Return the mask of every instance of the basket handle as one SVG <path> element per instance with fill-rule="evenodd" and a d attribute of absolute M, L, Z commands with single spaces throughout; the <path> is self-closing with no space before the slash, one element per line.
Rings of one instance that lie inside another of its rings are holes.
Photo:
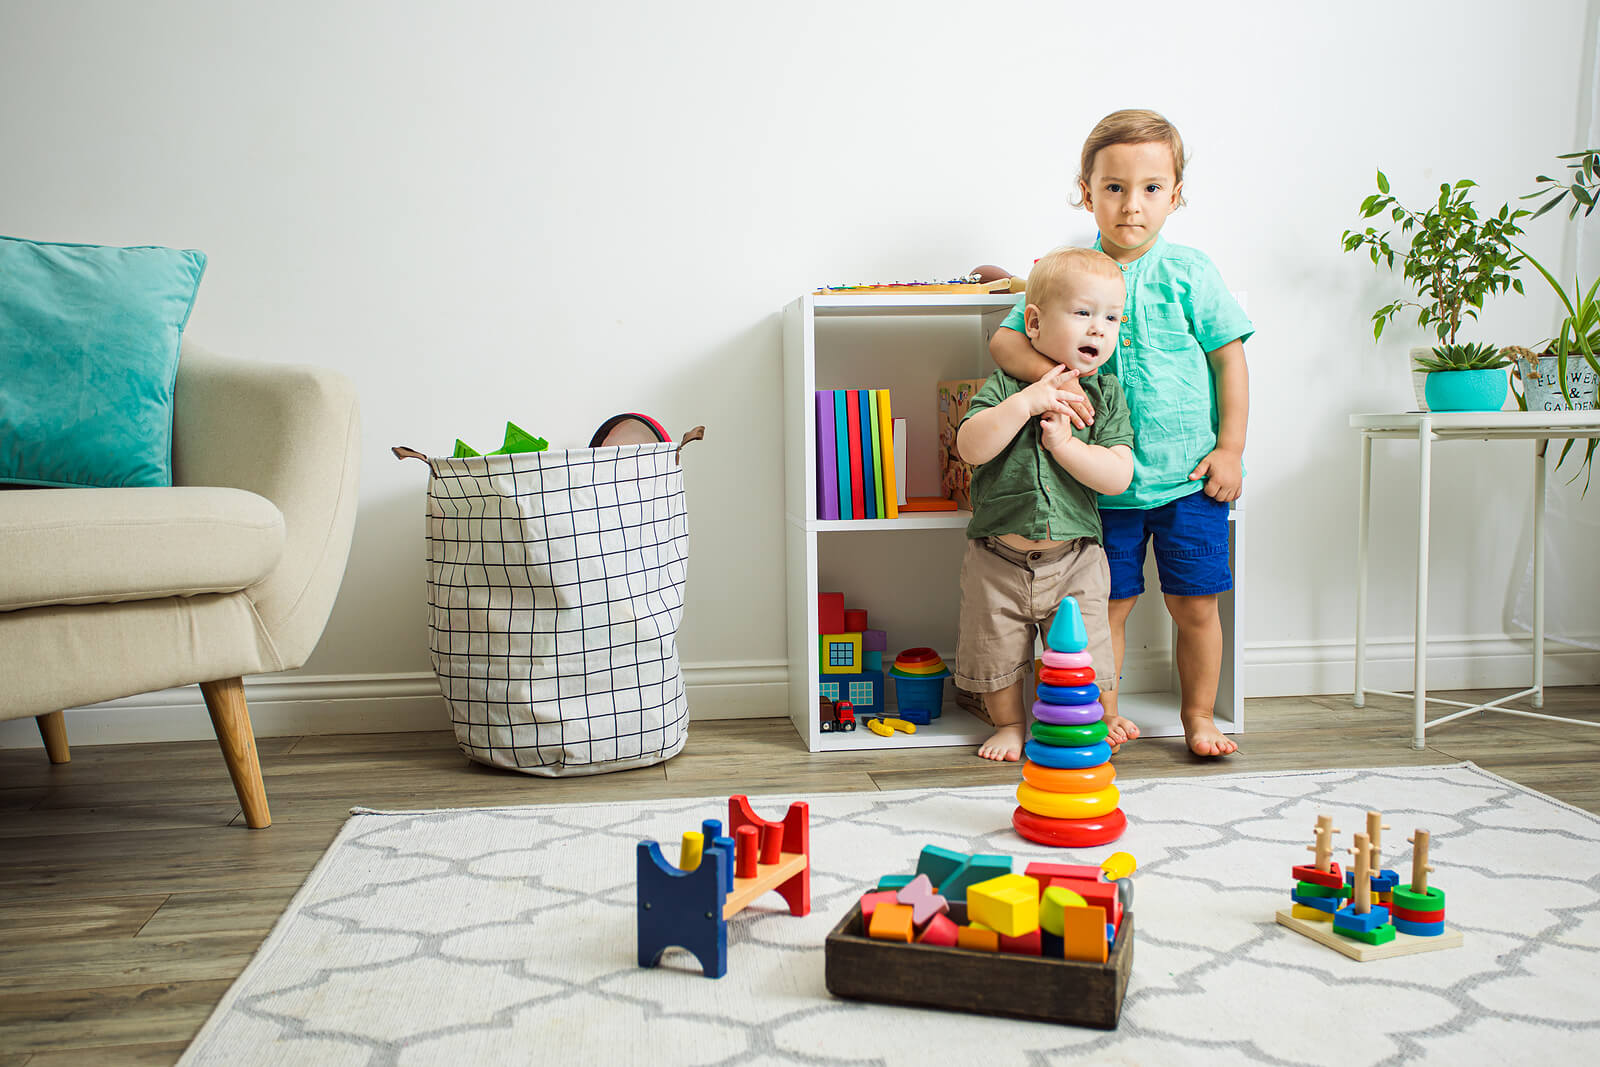
<path fill-rule="evenodd" d="M 394 446 L 390 449 L 397 459 L 416 459 L 427 463 L 428 459 L 426 455 L 414 449 L 404 446 Z"/>
<path fill-rule="evenodd" d="M 705 429 L 703 425 L 694 427 L 684 434 L 674 454 L 675 458 L 675 465 L 681 465 L 681 453 L 684 447 L 692 441 L 702 440 L 705 435 Z"/>

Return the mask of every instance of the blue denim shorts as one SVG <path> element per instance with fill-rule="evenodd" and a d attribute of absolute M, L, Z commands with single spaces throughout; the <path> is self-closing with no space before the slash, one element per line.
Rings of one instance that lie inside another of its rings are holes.
<path fill-rule="evenodd" d="M 1143 593 L 1145 549 L 1152 538 L 1162 592 L 1169 595 L 1200 596 L 1223 593 L 1233 588 L 1229 560 L 1228 503 L 1216 501 L 1200 490 L 1153 509 L 1102 509 L 1103 538 L 1111 576 L 1109 600 L 1122 600 Z"/>

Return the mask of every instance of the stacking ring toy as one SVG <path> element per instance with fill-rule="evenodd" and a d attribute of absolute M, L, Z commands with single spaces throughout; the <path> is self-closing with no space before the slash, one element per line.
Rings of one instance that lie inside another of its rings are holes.
<path fill-rule="evenodd" d="M 1086 686 L 1064 687 L 1041 684 L 1036 689 L 1036 698 L 1040 701 L 1061 705 L 1074 705 L 1087 704 L 1099 699 L 1100 691 L 1098 686 L 1092 683 Z"/>
<path fill-rule="evenodd" d="M 1018 805 L 1012 816 L 1013 826 L 1022 837 L 1043 845 L 1071 848 L 1095 847 L 1116 840 L 1126 830 L 1127 820 L 1121 809 L 1117 808 L 1106 816 L 1084 819 L 1051 819 L 1037 816 Z"/>
<path fill-rule="evenodd" d="M 1092 666 L 1092 655 L 1086 651 L 1069 653 L 1046 649 L 1042 655 L 1042 661 L 1045 667 L 1068 669 L 1076 669 Z"/>
<path fill-rule="evenodd" d="M 1425 937 L 1443 935 L 1446 926 L 1443 921 L 1429 923 L 1413 921 L 1393 916 L 1390 921 L 1398 932 Z"/>
<path fill-rule="evenodd" d="M 908 675 L 928 675 L 940 673 L 946 669 L 942 660 L 936 660 L 906 664 L 897 661 L 892 666 L 893 670 Z"/>
<path fill-rule="evenodd" d="M 1431 886 L 1422 892 L 1416 892 L 1406 885 L 1397 885 L 1392 892 L 1392 902 L 1395 907 L 1412 912 L 1421 912 L 1442 911 L 1445 906 L 1445 895 L 1443 891 Z"/>
<path fill-rule="evenodd" d="M 1033 717 L 1040 722 L 1057 725 L 1070 726 L 1078 726 L 1103 720 L 1104 708 L 1099 702 L 1077 705 L 1061 705 L 1037 702 L 1032 707 Z"/>
<path fill-rule="evenodd" d="M 916 664 L 940 662 L 941 658 L 933 649 L 926 647 L 918 647 L 903 651 L 896 656 L 895 662 L 904 668 L 908 668 Z"/>
<path fill-rule="evenodd" d="M 1056 793 L 1040 790 L 1025 781 L 1018 785 L 1016 792 L 1018 802 L 1026 811 L 1048 818 L 1071 819 L 1089 819 L 1106 815 L 1118 807 L 1120 796 L 1118 788 L 1113 784 L 1100 791 L 1084 793 Z"/>
<path fill-rule="evenodd" d="M 1045 744 L 1060 746 L 1085 746 L 1106 740 L 1108 733 L 1108 724 L 1103 720 L 1082 725 L 1060 725 L 1041 722 L 1035 722 L 1030 729 L 1032 737 Z"/>
<path fill-rule="evenodd" d="M 1069 687 L 1086 685 L 1094 681 L 1095 673 L 1092 668 L 1053 668 L 1047 666 L 1040 670 L 1038 676 L 1039 682 L 1053 686 L 1064 686 Z"/>
<path fill-rule="evenodd" d="M 1091 767 L 1072 769 L 1047 767 L 1028 761 L 1023 764 L 1022 771 L 1025 782 L 1041 790 L 1060 793 L 1082 793 L 1102 790 L 1113 783 L 1117 775 L 1113 764 L 1105 763 Z"/>
<path fill-rule="evenodd" d="M 1108 762 L 1112 755 L 1109 745 L 1104 741 L 1083 747 L 1065 747 L 1043 744 L 1031 739 L 1024 746 L 1025 758 L 1046 767 L 1073 769 L 1089 767 Z"/>

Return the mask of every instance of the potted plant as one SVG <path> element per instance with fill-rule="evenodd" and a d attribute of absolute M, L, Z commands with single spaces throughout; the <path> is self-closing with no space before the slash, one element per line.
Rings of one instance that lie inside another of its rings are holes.
<path fill-rule="evenodd" d="M 1421 212 L 1402 205 L 1390 192 L 1390 182 L 1381 170 L 1376 175 L 1378 192 L 1365 198 L 1359 209 L 1364 220 L 1386 214 L 1393 225 L 1380 233 L 1372 226 L 1342 234 L 1345 252 L 1367 247 L 1373 263 L 1393 269 L 1398 259 L 1417 300 L 1395 300 L 1372 313 L 1375 341 L 1403 307 L 1417 308 L 1417 326 L 1432 328 L 1441 344 L 1433 348 L 1413 348 L 1414 387 L 1419 408 L 1427 411 L 1426 378 L 1436 363 L 1448 370 L 1494 370 L 1506 366 L 1504 360 L 1493 367 L 1468 365 L 1483 358 L 1481 346 L 1469 353 L 1456 337 L 1466 318 L 1476 319 L 1486 298 L 1514 289 L 1523 293 L 1522 282 L 1513 276 L 1524 256 L 1510 242 L 1523 233 L 1518 222 L 1530 213 L 1503 204 L 1496 213 L 1481 218 L 1468 196 L 1475 183 L 1467 179 L 1440 185 L 1438 199 Z M 1398 248 L 1390 241 L 1397 229 L 1410 243 Z"/>
<path fill-rule="evenodd" d="M 1576 278 L 1569 296 L 1550 271 L 1530 256 L 1526 257 L 1556 292 L 1567 314 L 1558 327 L 1557 336 L 1538 347 L 1537 354 L 1519 355 L 1513 373 L 1524 383 L 1518 396 L 1519 406 L 1539 410 L 1589 410 L 1595 408 L 1600 384 L 1600 365 L 1595 356 L 1600 350 L 1600 302 L 1596 301 L 1600 278 L 1585 291 Z M 1590 216 L 1600 198 L 1600 149 L 1592 148 L 1556 157 L 1567 162 L 1570 175 L 1560 180 L 1541 174 L 1535 179 L 1539 187 L 1521 198 L 1525 200 L 1543 198 L 1543 202 L 1530 218 L 1537 218 L 1557 207 L 1570 195 L 1569 222 L 1575 220 L 1580 210 Z M 1582 361 L 1572 358 L 1582 354 Z"/>
<path fill-rule="evenodd" d="M 1414 367 L 1425 374 L 1425 400 L 1428 411 L 1498 411 L 1504 406 L 1508 385 L 1504 369 L 1510 362 L 1494 346 L 1479 343 L 1435 346 L 1430 356 L 1414 358 Z"/>

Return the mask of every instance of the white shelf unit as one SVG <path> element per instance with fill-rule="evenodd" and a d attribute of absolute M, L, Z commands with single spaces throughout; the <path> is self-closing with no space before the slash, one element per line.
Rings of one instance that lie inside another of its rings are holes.
<path fill-rule="evenodd" d="M 907 495 L 938 495 L 936 383 L 941 380 L 984 377 L 993 370 L 986 343 L 1016 299 L 1007 295 L 848 296 L 807 294 L 787 305 L 783 313 L 787 628 L 790 718 L 810 751 L 978 745 L 991 729 L 953 704 L 949 685 L 943 715 L 914 734 L 883 738 L 863 728 L 843 733 L 822 733 L 817 714 L 819 664 L 817 592 L 843 591 L 847 607 L 867 609 L 870 627 L 888 632 L 887 664 L 898 650 L 926 644 L 953 663 L 959 600 L 959 569 L 970 512 L 904 513 L 897 519 L 825 521 L 816 518 L 816 389 L 888 388 L 895 416 L 908 419 Z M 1170 632 L 1151 567 L 1147 592 L 1129 623 L 1121 711 L 1138 723 L 1146 736 L 1181 735 Z M 1232 593 L 1222 598 L 1225 652 L 1217 704 L 1217 723 L 1226 733 L 1243 731 L 1236 598 Z M 1231 524 L 1230 565 L 1242 555 L 1242 511 L 1234 511 Z M 886 679 L 886 700 L 895 687 Z"/>

